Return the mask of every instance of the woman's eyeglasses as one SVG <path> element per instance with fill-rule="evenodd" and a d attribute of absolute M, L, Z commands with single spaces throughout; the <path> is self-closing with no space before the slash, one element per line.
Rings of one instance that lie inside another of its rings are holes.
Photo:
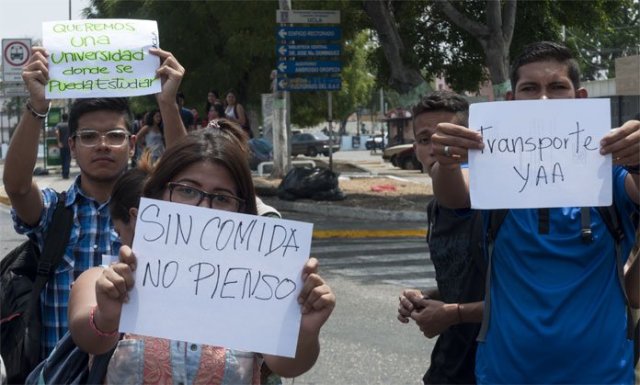
<path fill-rule="evenodd" d="M 209 207 L 212 208 L 227 211 L 239 211 L 240 207 L 244 204 L 244 200 L 235 196 L 231 195 L 216 193 L 208 193 L 192 186 L 180 183 L 171 182 L 167 184 L 170 193 L 169 198 L 171 202 L 187 204 L 197 206 L 201 204 L 205 197 L 209 199 Z"/>
<path fill-rule="evenodd" d="M 76 133 L 74 137 L 78 139 L 81 145 L 88 147 L 92 147 L 97 145 L 104 141 L 105 144 L 112 147 L 118 147 L 123 146 L 131 135 L 127 132 L 123 130 L 113 130 L 102 133 L 94 130 L 83 130 Z"/>

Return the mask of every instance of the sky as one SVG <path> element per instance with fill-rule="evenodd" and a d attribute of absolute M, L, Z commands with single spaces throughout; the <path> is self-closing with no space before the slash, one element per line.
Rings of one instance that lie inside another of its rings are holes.
<path fill-rule="evenodd" d="M 21 38 L 42 39 L 42 22 L 47 21 L 69 20 L 69 6 L 70 0 L 0 0 L 0 39 L 13 38 Z M 82 19 L 82 10 L 89 5 L 90 0 L 71 0 L 72 19 Z"/>

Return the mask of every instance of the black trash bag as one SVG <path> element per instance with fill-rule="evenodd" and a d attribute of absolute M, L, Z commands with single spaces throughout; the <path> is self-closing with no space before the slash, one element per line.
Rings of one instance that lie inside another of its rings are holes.
<path fill-rule="evenodd" d="M 293 167 L 283 179 L 278 188 L 278 198 L 286 200 L 304 199 L 307 198 L 319 200 L 337 200 L 344 199 L 344 196 L 338 187 L 338 174 L 328 169 L 316 167 L 317 168 L 297 167 Z"/>

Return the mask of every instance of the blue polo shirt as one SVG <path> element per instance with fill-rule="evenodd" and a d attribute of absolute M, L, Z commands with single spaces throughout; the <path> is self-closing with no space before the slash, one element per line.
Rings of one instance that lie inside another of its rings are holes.
<path fill-rule="evenodd" d="M 591 222 L 594 239 L 591 243 L 583 243 L 580 236 L 581 224 L 580 207 L 549 209 L 549 234 L 538 234 L 538 209 L 510 210 L 498 232 L 494 246 L 492 265 L 490 322 L 485 341 L 478 344 L 476 368 L 477 383 L 570 383 L 633 384 L 633 342 L 626 338 L 626 308 L 616 269 L 614 241 L 596 209 L 591 208 Z M 639 209 L 625 192 L 624 183 L 627 171 L 617 166 L 613 170 L 614 198 L 625 233 L 621 255 L 626 260 L 635 239 L 634 226 L 629 214 Z"/>

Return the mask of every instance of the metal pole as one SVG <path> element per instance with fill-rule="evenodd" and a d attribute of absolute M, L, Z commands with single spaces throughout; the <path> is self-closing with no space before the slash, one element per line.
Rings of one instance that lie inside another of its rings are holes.
<path fill-rule="evenodd" d="M 289 170 L 291 166 L 290 157 L 289 140 L 288 110 L 289 91 L 278 91 L 276 82 L 276 87 L 274 87 L 273 114 L 273 142 L 274 166 L 271 174 L 271 178 L 283 178 Z M 279 10 L 291 10 L 291 0 L 279 0 Z"/>
<path fill-rule="evenodd" d="M 329 137 L 329 167 L 330 171 L 333 171 L 333 149 L 332 151 L 333 145 L 333 141 L 332 118 L 332 92 L 328 90 L 327 94 L 328 100 L 328 115 Z"/>

